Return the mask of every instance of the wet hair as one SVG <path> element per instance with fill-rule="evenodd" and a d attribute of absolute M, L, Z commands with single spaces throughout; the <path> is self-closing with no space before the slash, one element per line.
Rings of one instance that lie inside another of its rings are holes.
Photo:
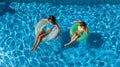
<path fill-rule="evenodd" d="M 82 20 L 80 25 L 85 27 L 86 29 L 87 25 L 87 24 L 83 21 Z"/>
<path fill-rule="evenodd" d="M 48 20 L 52 20 L 55 25 L 56 22 L 56 18 L 52 15 L 50 15 L 48 19 Z"/>

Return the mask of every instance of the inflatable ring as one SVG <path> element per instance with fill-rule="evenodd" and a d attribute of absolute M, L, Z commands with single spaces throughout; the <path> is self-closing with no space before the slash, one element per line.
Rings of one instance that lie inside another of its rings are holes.
<path fill-rule="evenodd" d="M 40 20 L 35 26 L 35 35 L 37 36 L 42 30 L 45 26 L 46 26 L 47 22 L 43 20 Z M 58 33 L 58 30 L 54 27 L 50 33 L 41 40 L 45 42 L 46 41 L 48 41 L 56 37 Z"/>
<path fill-rule="evenodd" d="M 77 30 L 79 25 L 77 24 L 73 24 L 70 29 L 70 36 L 72 37 Z M 87 34 L 84 32 L 83 32 L 80 37 L 75 41 L 79 41 L 77 42 L 82 41 L 86 39 L 87 39 L 88 35 L 89 34 Z M 87 29 L 88 29 L 88 28 L 87 27 Z M 89 32 L 89 31 L 88 30 L 88 32 Z"/>

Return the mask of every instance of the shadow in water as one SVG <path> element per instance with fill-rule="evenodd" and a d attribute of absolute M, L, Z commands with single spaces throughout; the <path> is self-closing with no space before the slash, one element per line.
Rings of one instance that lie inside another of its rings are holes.
<path fill-rule="evenodd" d="M 61 37 L 60 35 L 61 39 L 61 45 L 60 49 L 55 53 L 57 54 L 61 53 L 65 50 L 71 48 L 77 48 L 79 44 L 79 42 L 74 42 L 70 45 L 68 46 L 64 46 L 64 44 L 68 43 L 71 39 L 69 32 L 69 29 L 68 31 L 62 32 L 61 33 Z"/>
<path fill-rule="evenodd" d="M 67 43 L 70 42 L 71 38 L 69 33 L 69 29 L 68 31 L 66 31 L 62 33 L 60 34 L 62 34 L 61 37 L 61 42 L 63 48 L 65 46 L 63 45 Z M 78 44 L 78 42 L 75 42 L 70 45 L 68 46 L 71 47 L 78 47 L 79 42 Z"/>
<path fill-rule="evenodd" d="M 4 15 L 7 11 L 8 12 L 13 15 L 15 12 L 15 10 L 10 8 L 10 6 L 9 8 L 10 2 L 3 2 L 1 3 L 0 4 L 0 16 Z"/>
<path fill-rule="evenodd" d="M 92 48 L 100 48 L 104 42 L 103 38 L 101 37 L 103 36 L 98 33 L 90 33 L 88 39 L 87 40 L 87 44 L 89 45 L 86 45 Z"/>

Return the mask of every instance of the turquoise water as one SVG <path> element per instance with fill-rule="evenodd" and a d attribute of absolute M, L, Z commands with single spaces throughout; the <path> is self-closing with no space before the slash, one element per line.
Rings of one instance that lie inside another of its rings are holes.
<path fill-rule="evenodd" d="M 91 6 L 83 5 L 84 6 L 76 5 L 56 5 L 49 3 L 21 3 L 13 2 L 9 4 L 9 7 L 13 10 L 15 10 L 15 12 L 10 10 L 5 12 L 0 9 L 4 14 L 1 14 L 0 19 L 0 67 L 120 67 L 120 30 L 119 32 L 120 26 L 120 5 L 108 5 L 110 4 L 98 5 Z M 34 26 L 37 22 L 40 19 L 49 17 L 49 15 L 53 15 L 56 17 L 58 25 L 60 26 L 61 30 L 60 36 L 58 40 L 58 41 L 54 39 L 50 41 L 46 42 L 42 42 L 38 47 L 36 51 L 29 51 L 32 46 L 34 42 L 35 37 L 34 30 Z M 73 23 L 74 20 L 81 20 L 86 22 L 88 26 L 90 33 L 88 39 L 85 41 L 80 42 L 76 42 L 71 45 L 67 47 L 62 46 L 70 40 L 69 31 L 70 28 Z"/>

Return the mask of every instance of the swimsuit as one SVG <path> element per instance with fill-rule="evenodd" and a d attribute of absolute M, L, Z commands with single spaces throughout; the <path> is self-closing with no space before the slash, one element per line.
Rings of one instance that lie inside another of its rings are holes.
<path fill-rule="evenodd" d="M 46 30 L 46 27 L 50 28 L 51 29 L 55 28 L 53 27 L 55 26 L 51 23 L 49 22 L 48 21 L 46 25 L 42 30 L 43 31 L 48 34 L 49 32 L 50 31 Z"/>
<path fill-rule="evenodd" d="M 78 26 L 78 30 L 76 32 L 76 36 L 77 34 L 79 38 L 80 36 L 83 32 L 83 28 L 80 27 L 82 26 Z"/>

